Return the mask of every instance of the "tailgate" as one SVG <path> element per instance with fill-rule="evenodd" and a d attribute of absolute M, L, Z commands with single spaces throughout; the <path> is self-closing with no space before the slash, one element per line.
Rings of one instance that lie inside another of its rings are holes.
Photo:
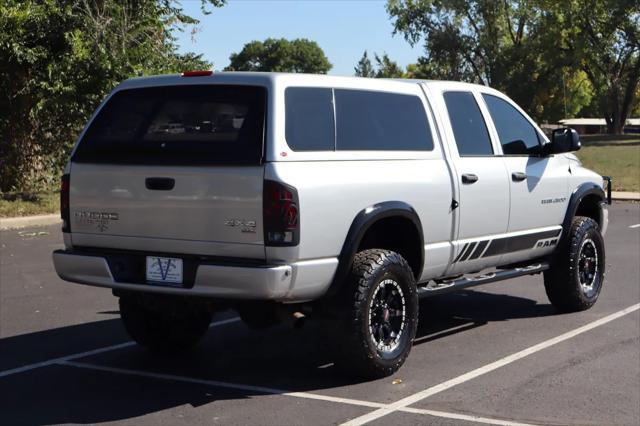
<path fill-rule="evenodd" d="M 72 243 L 77 246 L 104 247 L 169 253 L 256 258 L 264 259 L 262 216 L 263 169 L 262 160 L 265 90 L 260 88 L 220 86 L 204 86 L 144 88 L 116 92 L 90 125 L 72 158 L 70 177 L 70 206 Z"/>

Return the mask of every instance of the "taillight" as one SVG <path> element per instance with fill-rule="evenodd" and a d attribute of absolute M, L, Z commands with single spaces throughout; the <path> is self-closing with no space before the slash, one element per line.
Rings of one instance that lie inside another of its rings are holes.
<path fill-rule="evenodd" d="M 293 187 L 277 182 L 265 180 L 263 191 L 263 216 L 265 245 L 274 246 L 296 246 L 299 242 L 299 207 L 297 191 Z"/>
<path fill-rule="evenodd" d="M 60 199 L 60 204 L 61 218 L 63 222 L 62 231 L 65 232 L 70 232 L 70 175 L 66 174 L 62 176 L 61 182 Z"/>

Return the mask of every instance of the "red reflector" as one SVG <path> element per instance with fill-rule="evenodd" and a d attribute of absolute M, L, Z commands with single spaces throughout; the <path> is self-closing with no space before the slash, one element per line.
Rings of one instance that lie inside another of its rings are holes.
<path fill-rule="evenodd" d="M 210 76 L 214 73 L 213 72 L 212 70 L 195 70 L 191 71 L 186 71 L 181 73 L 182 77 L 189 77 L 206 76 Z"/>

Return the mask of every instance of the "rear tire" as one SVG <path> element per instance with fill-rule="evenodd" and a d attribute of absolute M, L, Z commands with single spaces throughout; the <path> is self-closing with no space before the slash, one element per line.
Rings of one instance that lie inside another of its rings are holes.
<path fill-rule="evenodd" d="M 604 282 L 605 264 L 605 252 L 604 241 L 597 223 L 591 218 L 578 216 L 574 218 L 565 246 L 560 247 L 551 269 L 544 273 L 544 279 L 545 289 L 550 302 L 561 312 L 574 312 L 588 309 L 596 303 Z"/>
<path fill-rule="evenodd" d="M 400 254 L 388 250 L 368 249 L 356 254 L 351 271 L 335 302 L 337 306 L 337 325 L 327 332 L 334 334 L 337 355 L 336 366 L 345 372 L 366 379 L 374 379 L 391 375 L 401 367 L 410 353 L 418 322 L 418 301 L 416 285 L 412 270 L 406 261 Z"/>
<path fill-rule="evenodd" d="M 127 331 L 134 341 L 151 350 L 165 352 L 174 352 L 186 350 L 195 346 L 207 331 L 212 319 L 212 310 L 203 302 L 189 302 L 182 298 L 168 297 L 159 297 L 141 294 L 121 296 L 119 301 L 121 318 Z"/>

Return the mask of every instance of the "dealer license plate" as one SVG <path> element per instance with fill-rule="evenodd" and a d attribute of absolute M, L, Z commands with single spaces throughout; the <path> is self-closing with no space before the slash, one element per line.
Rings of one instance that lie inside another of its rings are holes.
<path fill-rule="evenodd" d="M 157 283 L 180 284 L 183 282 L 183 260 L 178 258 L 172 258 L 152 256 L 146 256 L 146 280 Z"/>

